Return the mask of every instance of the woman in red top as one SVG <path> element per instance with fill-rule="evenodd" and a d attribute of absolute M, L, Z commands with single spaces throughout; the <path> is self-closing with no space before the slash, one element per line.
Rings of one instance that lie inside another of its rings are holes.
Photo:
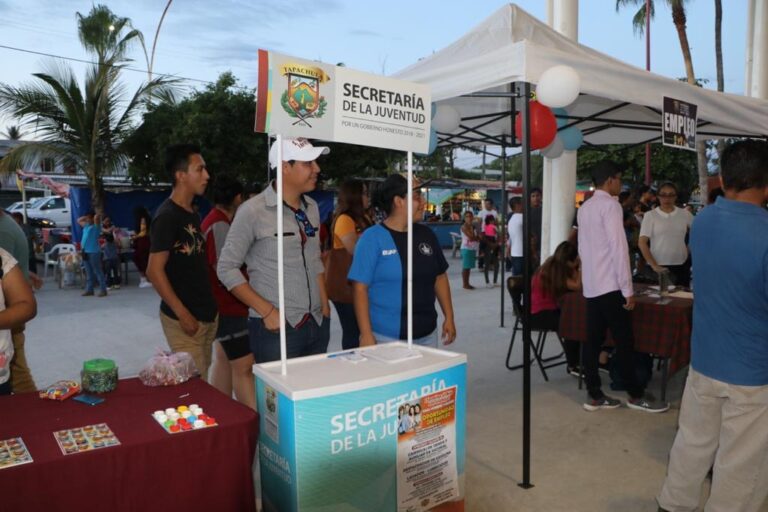
<path fill-rule="evenodd" d="M 559 328 L 560 311 L 558 301 L 567 292 L 581 290 L 581 277 L 580 262 L 576 246 L 566 240 L 558 246 L 553 254 L 541 265 L 532 278 L 531 312 L 533 324 L 557 332 Z M 568 372 L 573 375 L 578 376 L 579 342 L 572 340 L 565 340 L 565 348 Z"/>

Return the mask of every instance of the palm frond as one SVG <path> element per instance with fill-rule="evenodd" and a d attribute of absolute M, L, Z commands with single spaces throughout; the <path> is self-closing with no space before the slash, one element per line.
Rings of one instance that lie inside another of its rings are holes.
<path fill-rule="evenodd" d="M 35 141 L 23 144 L 15 147 L 8 152 L 4 158 L 0 160 L 0 174 L 5 174 L 14 173 L 18 169 L 28 169 L 40 160 L 46 158 L 52 158 L 55 162 L 60 163 L 66 161 L 74 162 L 79 165 L 83 162 L 83 156 L 69 147 L 55 143 Z"/>

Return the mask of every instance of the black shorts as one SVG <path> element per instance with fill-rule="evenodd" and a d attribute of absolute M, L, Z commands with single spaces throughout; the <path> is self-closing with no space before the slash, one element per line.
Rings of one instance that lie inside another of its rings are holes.
<path fill-rule="evenodd" d="M 238 359 L 248 355 L 251 353 L 249 342 L 248 323 L 248 316 L 226 316 L 220 315 L 215 341 L 220 343 L 229 361 Z"/>

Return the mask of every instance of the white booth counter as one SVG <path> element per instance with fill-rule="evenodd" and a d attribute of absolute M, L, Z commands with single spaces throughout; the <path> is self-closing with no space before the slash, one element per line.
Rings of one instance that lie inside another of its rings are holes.
<path fill-rule="evenodd" d="M 265 511 L 383 511 L 416 512 L 425 511 L 456 512 L 464 510 L 465 413 L 466 409 L 466 355 L 414 345 L 410 351 L 405 343 L 390 343 L 361 349 L 287 360 L 287 375 L 281 375 L 281 361 L 254 365 L 258 408 L 260 415 L 260 454 L 263 506 Z"/>

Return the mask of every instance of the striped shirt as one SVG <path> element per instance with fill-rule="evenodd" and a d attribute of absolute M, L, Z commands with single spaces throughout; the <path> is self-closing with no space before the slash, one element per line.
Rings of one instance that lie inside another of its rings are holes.
<path fill-rule="evenodd" d="M 593 298 L 615 291 L 620 291 L 625 298 L 633 295 L 632 278 L 629 262 L 628 246 L 623 224 L 623 211 L 617 199 L 603 190 L 596 190 L 592 198 L 588 199 L 578 211 L 578 249 L 582 264 L 583 297 Z"/>
<path fill-rule="evenodd" d="M 271 184 L 263 192 L 243 203 L 235 215 L 219 257 L 217 268 L 218 278 L 228 290 L 247 282 L 255 292 L 274 306 L 278 307 L 277 228 L 277 193 Z M 304 211 L 314 229 L 313 236 L 307 236 L 304 225 L 298 221 L 296 215 L 287 205 L 283 205 L 285 310 L 286 320 L 293 327 L 301 323 L 307 314 L 311 314 L 319 325 L 322 321 L 322 312 L 318 276 L 325 271 L 322 263 L 319 232 L 320 220 L 318 207 L 315 200 L 303 196 L 300 209 Z M 247 267 L 249 277 L 246 281 L 241 271 L 243 264 Z M 251 317 L 260 317 L 252 308 L 249 313 Z"/>

